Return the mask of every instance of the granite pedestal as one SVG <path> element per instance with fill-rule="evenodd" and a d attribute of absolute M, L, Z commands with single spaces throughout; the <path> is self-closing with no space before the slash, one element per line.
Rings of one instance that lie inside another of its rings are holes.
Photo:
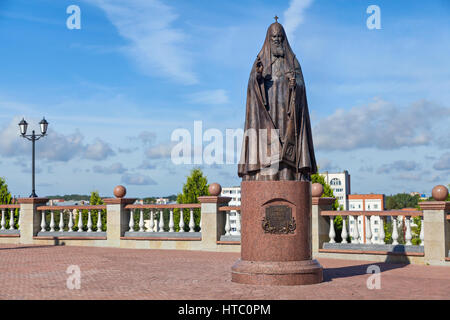
<path fill-rule="evenodd" d="M 300 181 L 243 181 L 241 185 L 241 258 L 232 266 L 232 281 L 236 283 L 270 285 L 302 285 L 320 283 L 323 279 L 323 268 L 317 261 L 312 259 L 311 236 L 311 183 Z"/>

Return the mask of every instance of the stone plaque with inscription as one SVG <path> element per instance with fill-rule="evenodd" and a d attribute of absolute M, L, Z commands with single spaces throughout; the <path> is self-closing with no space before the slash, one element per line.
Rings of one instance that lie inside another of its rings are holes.
<path fill-rule="evenodd" d="M 296 228 L 296 224 L 295 220 L 292 216 L 292 211 L 291 207 L 284 205 L 275 205 L 266 207 L 265 216 L 262 221 L 262 226 L 265 232 L 265 233 L 280 234 L 286 234 L 293 233 Z"/>

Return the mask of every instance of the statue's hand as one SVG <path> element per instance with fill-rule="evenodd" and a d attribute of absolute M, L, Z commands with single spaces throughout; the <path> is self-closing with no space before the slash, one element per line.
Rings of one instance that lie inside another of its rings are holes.
<path fill-rule="evenodd" d="M 259 57 L 258 58 L 256 65 L 256 72 L 258 75 L 258 76 L 262 75 L 262 73 L 264 69 L 263 65 Z"/>

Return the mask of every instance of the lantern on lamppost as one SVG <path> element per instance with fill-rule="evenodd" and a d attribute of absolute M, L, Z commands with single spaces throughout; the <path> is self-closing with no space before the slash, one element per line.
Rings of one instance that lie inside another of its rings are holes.
<path fill-rule="evenodd" d="M 39 123 L 40 127 L 41 134 L 36 134 L 34 130 L 33 130 L 31 135 L 27 135 L 26 132 L 27 134 L 28 123 L 23 118 L 19 123 L 20 133 L 22 137 L 32 142 L 32 192 L 30 196 L 31 197 L 37 197 L 36 193 L 35 192 L 35 141 L 36 141 L 43 137 L 47 135 L 48 123 L 45 119 L 44 117 Z"/>

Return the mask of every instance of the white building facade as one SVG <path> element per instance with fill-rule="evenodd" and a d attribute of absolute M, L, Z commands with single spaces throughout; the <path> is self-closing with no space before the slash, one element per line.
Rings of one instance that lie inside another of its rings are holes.
<path fill-rule="evenodd" d="M 335 196 L 339 203 L 343 208 L 343 210 L 349 210 L 347 198 L 351 192 L 350 183 L 350 176 L 347 170 L 340 173 L 330 173 L 327 171 L 323 173 L 318 173 L 324 177 L 326 183 L 329 184 Z"/>
<path fill-rule="evenodd" d="M 222 188 L 221 196 L 227 197 L 231 197 L 232 198 L 228 205 L 231 206 L 240 206 L 241 204 L 241 190 L 240 186 L 235 186 L 233 187 L 226 187 Z M 233 210 L 231 211 L 230 212 L 230 234 L 233 235 L 238 235 L 237 230 L 236 221 L 237 215 L 237 211 Z"/>
<path fill-rule="evenodd" d="M 383 194 L 354 194 L 352 195 L 348 195 L 348 201 L 349 211 L 384 211 L 385 197 Z M 379 216 L 370 216 L 370 231 L 374 237 L 373 239 L 377 244 L 380 240 L 380 234 L 381 222 Z M 363 238 L 363 243 L 366 243 L 365 230 L 365 225 L 368 220 L 364 221 L 364 216 L 358 215 L 357 218 L 358 232 L 362 240 Z M 355 220 L 354 216 L 349 216 L 349 234 L 352 235 L 355 227 Z"/>

